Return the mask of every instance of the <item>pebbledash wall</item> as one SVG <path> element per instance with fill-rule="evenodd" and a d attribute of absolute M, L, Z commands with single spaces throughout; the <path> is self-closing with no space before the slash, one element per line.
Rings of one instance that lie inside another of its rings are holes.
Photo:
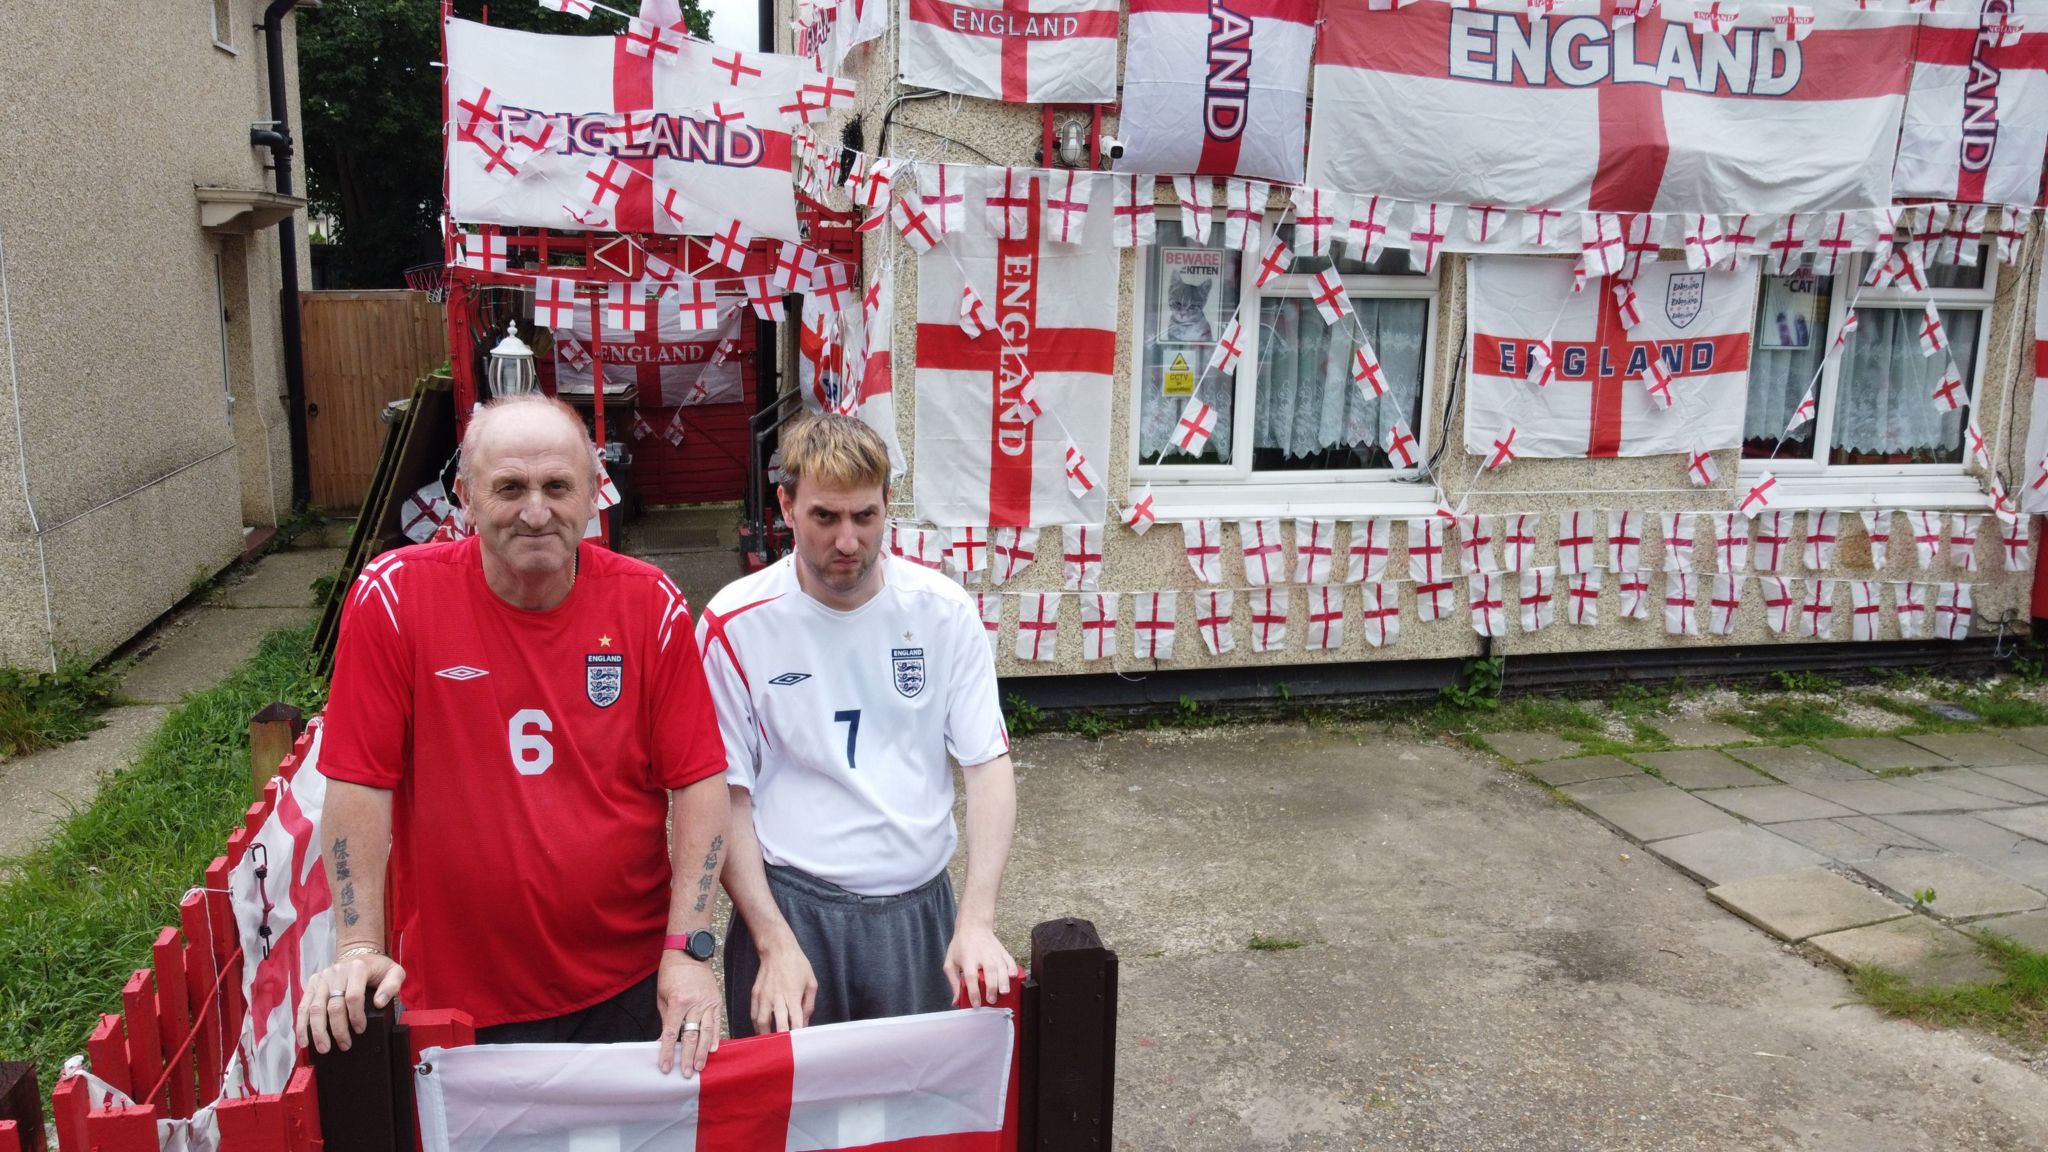
<path fill-rule="evenodd" d="M 250 124 L 269 118 L 261 0 L 96 7 L 11 3 L 4 19 L 8 48 L 0 69 L 0 269 L 5 289 L 0 338 L 0 663 L 45 668 L 58 653 L 97 658 L 117 647 L 239 554 L 246 525 L 272 525 L 291 508 L 290 459 L 283 395 L 276 232 L 243 219 L 202 227 L 199 185 L 258 195 L 273 187 L 265 151 L 249 146 Z M 287 84 L 296 110 L 296 52 L 286 18 Z"/>
<path fill-rule="evenodd" d="M 1280 517 L 1289 577 L 1294 569 L 1294 513 L 1283 496 L 1261 505 L 1203 503 L 1176 492 L 1173 481 L 1151 480 L 1160 522 L 1141 538 L 1116 522 L 1116 509 L 1145 482 L 1132 486 L 1133 365 L 1142 249 L 1121 249 L 1111 457 L 1102 470 L 1113 505 L 1104 536 L 1100 591 L 1121 593 L 1116 659 L 1083 660 L 1080 593 L 1068 592 L 1060 601 L 1057 660 L 1020 662 L 1012 653 L 1019 600 L 1004 595 L 997 661 L 1003 677 L 1473 657 L 1485 643 L 1470 624 L 1463 568 L 1447 542 L 1446 569 L 1455 576 L 1456 608 L 1441 621 L 1418 621 L 1411 587 L 1402 587 L 1399 641 L 1378 649 L 1365 643 L 1358 587 L 1345 588 L 1344 644 L 1333 650 L 1304 651 L 1307 596 L 1291 583 L 1287 641 L 1282 651 L 1252 652 L 1248 601 L 1235 520 Z M 1640 567 L 1651 572 L 1648 618 L 1623 620 L 1615 571 L 1605 573 L 1597 627 L 1567 625 L 1560 591 L 1556 622 L 1532 634 L 1519 629 L 1516 574 L 1503 578 L 1506 631 L 1490 641 L 1493 655 L 1810 643 L 1769 631 L 1758 583 L 1751 577 L 1733 634 L 1706 635 L 1704 606 L 1716 568 L 1708 513 L 1733 510 L 1759 467 L 1743 467 L 1738 448 L 1719 452 L 1720 483 L 1707 490 L 1688 486 L 1682 456 L 1519 460 L 1472 483 L 1482 458 L 1463 452 L 1465 389 L 1460 382 L 1446 429 L 1444 409 L 1466 334 L 1465 297 L 1472 256 L 1442 258 L 1420 435 L 1428 449 L 1446 445 L 1435 469 L 1454 507 L 1471 491 L 1467 513 L 1538 515 L 1536 566 L 1555 565 L 1559 512 L 1595 508 L 1604 549 L 1607 509 L 1646 513 Z M 1791 549 L 1780 572 L 1804 586 L 1808 578 L 1971 583 L 1974 600 L 1973 636 L 2026 631 L 2031 572 L 2006 573 L 1989 498 L 1960 465 L 1942 474 L 1885 475 L 1882 467 L 1823 469 L 1813 477 L 1780 477 L 1787 497 L 1773 507 L 1796 512 Z M 848 121 L 858 119 L 869 152 L 934 162 L 1040 167 L 1041 108 L 941 94 L 900 100 L 909 90 L 897 82 L 897 31 L 851 51 L 841 71 L 860 85 L 855 107 L 820 126 L 819 139 L 835 144 Z M 2030 473 L 2023 461 L 2032 392 L 2032 303 L 2037 297 L 2040 227 L 2032 223 L 2019 262 L 1995 267 L 1996 286 L 1972 407 L 2008 488 Z M 915 474 L 917 257 L 888 227 L 867 236 L 861 283 L 894 259 L 893 386 L 899 434 L 911 470 L 892 494 L 892 514 L 910 522 Z M 1661 539 L 1655 513 L 1697 511 L 1700 636 L 1670 635 L 1664 627 Z M 1339 520 L 1332 584 L 1344 575 L 1347 518 L 1395 517 L 1386 581 L 1408 581 L 1405 518 L 1429 516 L 1436 503 L 1426 481 L 1406 496 L 1385 496 L 1382 483 L 1354 503 L 1332 504 L 1321 494 L 1305 517 Z M 1894 517 L 1886 567 L 1873 571 L 1858 510 L 1874 508 L 1941 512 L 1943 543 L 1931 568 L 1919 569 L 1903 517 Z M 1132 658 L 1133 592 L 1179 591 L 1177 637 L 1171 662 Z M 1235 651 L 1211 657 L 1195 628 L 1195 593 L 1209 587 L 1235 589 Z M 1223 580 L 1213 587 L 1197 581 L 1186 559 L 1179 520 L 1222 518 Z M 1842 511 L 1835 566 L 1811 573 L 1800 563 L 1807 509 Z M 1001 592 L 1062 591 L 1061 530 L 1042 528 L 1037 560 Z M 1977 572 L 1959 572 L 1948 561 L 1947 535 L 1956 512 L 1980 513 Z M 1850 640 L 1849 588 L 1835 586 L 1834 641 Z M 1891 586 L 1886 585 L 1879 640 L 1900 639 Z M 778 51 L 792 51 L 789 0 L 778 0 Z M 1159 178 L 1161 223 L 1179 218 L 1168 178 Z M 1268 221 L 1286 205 L 1281 188 L 1272 197 Z M 1106 112 L 1104 132 L 1115 135 L 1114 107 Z M 1920 636 L 1934 636 L 1931 617 Z"/>

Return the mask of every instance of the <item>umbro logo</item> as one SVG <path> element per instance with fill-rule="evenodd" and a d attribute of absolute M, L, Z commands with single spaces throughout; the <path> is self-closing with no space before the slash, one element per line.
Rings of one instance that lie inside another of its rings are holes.
<path fill-rule="evenodd" d="M 458 665 L 449 668 L 438 670 L 434 675 L 457 681 L 465 681 L 489 675 L 489 671 L 464 665 Z"/>
<path fill-rule="evenodd" d="M 810 678 L 810 673 L 793 672 L 780 675 L 768 681 L 769 684 L 779 686 L 790 686 Z"/>

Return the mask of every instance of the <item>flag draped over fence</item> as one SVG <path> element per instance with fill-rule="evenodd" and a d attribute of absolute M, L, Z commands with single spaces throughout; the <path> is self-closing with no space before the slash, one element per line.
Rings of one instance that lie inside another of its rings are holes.
<path fill-rule="evenodd" d="M 1362 2 L 1327 5 L 1315 73 L 1315 111 L 1307 174 L 1313 186 L 1410 200 L 1575 210 L 1789 212 L 1873 207 L 1891 202 L 1891 162 L 1908 84 L 1915 16 L 1906 13 L 1820 9 L 1798 43 L 1773 35 L 1765 5 L 1745 5 L 1739 25 L 1726 32 L 1695 32 L 1676 6 L 1649 7 L 1631 23 L 1594 15 L 1527 15 L 1426 3 L 1380 11 Z"/>
<path fill-rule="evenodd" d="M 1119 135 L 1126 148 L 1117 170 L 1144 173 L 1241 175 L 1298 184 L 1302 179 L 1307 93 L 1318 0 L 1132 0 Z"/>
<path fill-rule="evenodd" d="M 1624 326 L 1615 294 L 1597 287 L 1573 294 L 1570 262 L 1531 257 L 1500 257 L 1472 262 L 1469 291 L 1469 391 L 1465 450 L 1484 455 L 1514 427 L 1516 454 L 1531 457 L 1633 456 L 1735 447 L 1741 437 L 1757 276 L 1753 262 L 1743 262 L 1736 270 L 1691 272 L 1679 262 L 1646 262 L 1634 283 L 1642 316 L 1632 329 Z M 1552 377 L 1541 389 L 1527 380 L 1532 349 L 1547 348 Z M 1669 407 L 1653 393 L 1658 362 L 1671 374 Z"/>
<path fill-rule="evenodd" d="M 1118 251 L 1110 242 L 1109 182 L 1097 182 L 1078 244 L 1059 244 L 1043 236 L 1040 184 L 1019 170 L 992 169 L 967 185 L 969 217 L 981 219 L 987 197 L 994 189 L 1029 200 L 1018 230 L 1006 240 L 978 231 L 963 232 L 919 258 L 914 485 L 917 515 L 932 523 L 1017 527 L 1063 524 L 1101 524 L 1107 519 L 1106 490 L 1069 483 L 1069 444 L 1099 473 L 1110 458 L 1110 410 L 1117 330 Z M 959 320 L 964 288 L 985 304 L 989 324 L 970 337 Z"/>
<path fill-rule="evenodd" d="M 426 1152 L 569 1152 L 573 1150 L 654 1148 L 711 1152 L 745 1149 L 998 1152 L 1014 1039 L 1010 1011 L 984 1008 L 819 1026 L 724 1043 L 701 1076 L 689 1079 L 657 1071 L 654 1043 L 602 1045 L 490 1045 L 428 1050 L 421 1057 L 433 1070 L 417 1077 L 422 1145 Z"/>

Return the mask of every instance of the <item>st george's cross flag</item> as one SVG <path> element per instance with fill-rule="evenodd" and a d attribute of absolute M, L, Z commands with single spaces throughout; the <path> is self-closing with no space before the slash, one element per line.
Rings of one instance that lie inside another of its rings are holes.
<path fill-rule="evenodd" d="M 980 1008 L 825 1025 L 724 1042 L 701 1075 L 687 1079 L 657 1070 L 653 1042 L 603 1045 L 517 1044 L 430 1048 L 421 1057 L 433 1071 L 418 1076 L 421 1143 L 426 1152 L 528 1152 L 539 1149 L 631 1148 L 696 1149 L 918 1149 L 933 1152 L 996 1152 L 1010 1092 L 1013 1022 L 1007 1008 Z"/>
<path fill-rule="evenodd" d="M 1116 100 L 1118 17 L 1117 0 L 905 0 L 901 32 L 901 73 L 904 84 L 989 99 L 1028 103 L 1107 103 Z"/>
<path fill-rule="evenodd" d="M 720 321 L 709 329 L 689 329 L 682 313 L 665 294 L 655 305 L 656 322 L 635 333 L 606 328 L 601 346 L 605 390 L 613 395 L 635 385 L 646 402 L 667 406 L 738 403 L 744 396 L 741 360 L 733 356 L 720 361 L 715 353 L 721 341 L 739 339 L 741 306 L 738 297 L 722 302 Z M 573 306 L 572 328 L 557 330 L 556 388 L 565 393 L 588 395 L 594 392 L 593 359 L 587 355 L 568 355 L 576 345 L 586 349 L 593 344 L 590 302 L 579 298 Z"/>
<path fill-rule="evenodd" d="M 2048 145 L 2048 117 L 2039 112 L 2048 101 L 2048 15 L 2037 8 L 2021 17 L 2013 0 L 1990 0 L 1960 13 L 1931 12 L 1921 18 L 1895 171 L 1895 194 L 1975 204 L 2037 204 L 2040 200 L 2044 147 Z"/>
<path fill-rule="evenodd" d="M 2037 293 L 2035 302 L 2032 401 L 2019 489 L 2021 511 L 2031 514 L 2048 513 L 2048 293 Z M 2048 274 L 2048 243 L 2041 246 L 2040 258 L 2043 272 Z"/>
<path fill-rule="evenodd" d="M 456 222 L 707 235 L 736 223 L 782 241 L 800 240 L 791 172 L 791 122 L 851 101 L 855 87 L 796 56 L 750 53 L 690 40 L 675 53 L 635 54 L 626 36 L 556 36 L 451 19 L 446 26 L 451 133 L 447 155 L 449 212 Z M 500 179 L 496 150 L 520 139 L 544 141 L 544 147 L 516 177 Z M 714 104 L 741 114 L 728 122 L 711 113 Z"/>
<path fill-rule="evenodd" d="M 894 363 L 893 356 L 894 263 L 885 263 L 863 295 L 855 382 L 854 414 L 883 438 L 889 450 L 892 481 L 904 475 L 906 465 L 899 438 L 893 400 Z"/>
<path fill-rule="evenodd" d="M 298 761 L 228 881 L 234 928 L 245 957 L 241 990 L 248 1008 L 229 1071 L 230 1084 L 246 1083 L 253 1094 L 283 1092 L 298 1056 L 293 1024 L 306 979 L 331 964 L 335 951 L 335 924 L 320 835 L 327 779 L 318 768 L 322 738 L 318 719 L 308 725 L 313 737 L 306 756 Z M 358 585 L 367 589 L 404 559 L 387 554 L 366 567 Z"/>
<path fill-rule="evenodd" d="M 1516 454 L 1526 457 L 1605 457 L 1650 455 L 1736 447 L 1742 435 L 1756 285 L 1755 263 L 1744 260 L 1736 270 L 1689 271 L 1682 262 L 1646 262 L 1635 283 L 1643 318 L 1633 330 L 1624 330 L 1614 296 L 1607 291 L 1572 294 L 1573 266 L 1564 260 L 1498 256 L 1473 262 L 1468 293 L 1470 389 L 1465 436 L 1466 452 L 1486 456 L 1512 423 L 1517 431 Z M 1673 406 L 1666 408 L 1649 394 L 1645 382 L 1653 355 L 1672 373 Z M 1549 386 L 1534 391 L 1524 378 L 1532 349 L 1545 346 L 1555 369 Z"/>
<path fill-rule="evenodd" d="M 1131 0 L 1119 136 L 1127 151 L 1115 166 L 1122 172 L 1249 176 L 1294 185 L 1302 183 L 1309 71 L 1319 0 Z"/>
<path fill-rule="evenodd" d="M 1579 12 L 1554 18 L 1430 3 L 1380 10 L 1366 3 L 1328 4 L 1317 52 L 1307 184 L 1404 200 L 1604 212 L 1683 211 L 1783 212 L 1857 208 L 1890 203 L 1892 156 L 1908 83 L 1915 17 L 1905 12 L 1819 10 L 1801 42 L 1781 40 L 1761 17 L 1722 33 L 1694 31 L 1687 12 L 1646 9 L 1631 23 Z"/>
<path fill-rule="evenodd" d="M 1099 483 L 1077 496 L 1066 483 L 1064 428 L 1085 459 L 1110 460 L 1110 401 L 1115 367 L 1118 251 L 1110 242 L 1109 181 L 1092 188 L 1100 210 L 1088 213 L 1080 244 L 1058 244 L 1042 232 L 1039 182 L 1032 181 L 1023 229 L 1014 239 L 998 239 L 977 228 L 961 232 L 942 250 L 919 257 L 915 445 L 915 505 L 921 518 L 940 523 L 970 523 L 1001 527 L 1105 523 L 1107 488 Z M 977 337 L 967 337 L 957 322 L 958 302 L 968 286 L 987 302 L 991 325 Z M 985 179 L 968 181 L 968 219 L 982 218 Z M 1058 421 L 1033 417 L 1023 394 L 1028 387 L 1037 406 Z"/>

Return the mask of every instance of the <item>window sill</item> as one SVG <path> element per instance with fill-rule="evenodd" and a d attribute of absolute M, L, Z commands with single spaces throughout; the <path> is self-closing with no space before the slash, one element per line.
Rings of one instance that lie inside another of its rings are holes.
<path fill-rule="evenodd" d="M 1380 517 L 1417 517 L 1431 515 L 1435 507 L 1434 488 L 1421 480 L 1350 480 L 1340 483 L 1299 484 L 1275 483 L 1226 483 L 1134 477 L 1130 480 L 1134 489 L 1150 484 L 1155 515 L 1159 521 L 1181 521 L 1214 518 L 1284 518 L 1329 519 Z"/>
<path fill-rule="evenodd" d="M 1879 465 L 1806 472 L 1776 472 L 1779 496 L 1773 506 L 1792 509 L 1840 510 L 1886 509 L 1983 511 L 1991 508 L 1990 498 L 1981 489 L 1976 478 L 1950 466 L 1884 466 Z M 1767 471 L 1760 461 L 1747 461 L 1741 467 L 1741 479 L 1746 487 Z"/>
<path fill-rule="evenodd" d="M 211 43 L 215 49 L 231 56 L 239 57 L 239 50 L 231 45 L 216 40 Z"/>

